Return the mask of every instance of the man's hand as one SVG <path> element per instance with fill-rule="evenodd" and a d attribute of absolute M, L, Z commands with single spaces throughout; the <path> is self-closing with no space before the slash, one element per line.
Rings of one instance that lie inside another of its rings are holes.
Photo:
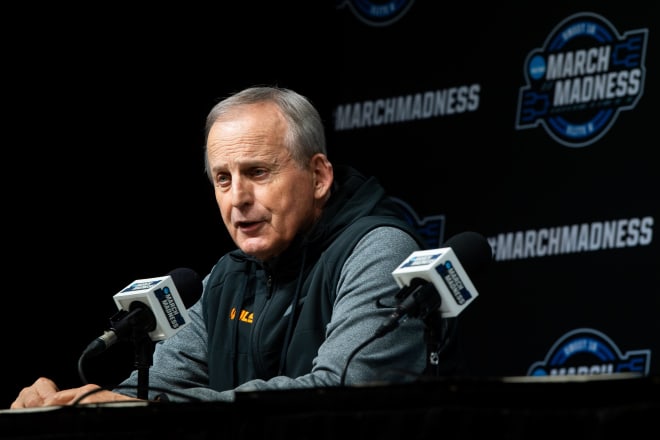
<path fill-rule="evenodd" d="M 60 390 L 52 380 L 44 377 L 40 377 L 30 386 L 23 388 L 14 402 L 9 406 L 12 409 L 51 406 L 60 406 L 73 404 L 74 402 L 81 403 L 101 403 L 117 401 L 141 400 L 135 398 L 105 390 L 92 393 L 85 397 L 81 401 L 77 402 L 82 396 L 93 391 L 102 388 L 97 385 L 89 384 L 76 388 Z"/>

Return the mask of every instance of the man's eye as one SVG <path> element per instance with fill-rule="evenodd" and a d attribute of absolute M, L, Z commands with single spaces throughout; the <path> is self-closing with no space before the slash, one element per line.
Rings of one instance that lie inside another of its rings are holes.
<path fill-rule="evenodd" d="M 229 176 L 223 175 L 218 175 L 216 178 L 216 184 L 220 186 L 221 185 L 225 185 L 230 181 Z"/>

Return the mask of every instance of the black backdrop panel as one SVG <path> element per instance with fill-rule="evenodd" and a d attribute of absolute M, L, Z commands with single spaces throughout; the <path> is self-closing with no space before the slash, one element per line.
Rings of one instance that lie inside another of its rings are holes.
<path fill-rule="evenodd" d="M 461 342 L 469 374 L 488 375 L 564 374 L 633 371 L 645 374 L 659 372 L 651 353 L 658 353 L 658 275 L 659 251 L 654 236 L 659 178 L 652 155 L 659 138 L 651 123 L 658 88 L 653 79 L 658 63 L 654 31 L 660 24 L 648 5 L 556 4 L 542 10 L 491 5 L 478 8 L 416 1 L 385 26 L 371 24 L 351 8 L 341 10 L 343 42 L 339 97 L 335 105 L 332 153 L 334 161 L 348 161 L 377 174 L 392 193 L 411 207 L 420 219 L 437 215 L 445 218 L 444 239 L 464 230 L 476 230 L 488 238 L 496 256 L 487 273 L 477 275 L 480 298 L 459 316 Z M 548 111 L 544 121 L 550 127 L 559 121 L 575 127 L 603 112 L 611 115 L 608 129 L 572 143 L 560 140 L 552 129 L 518 123 L 520 113 Z M 537 86 L 534 104 L 521 105 L 529 59 L 540 53 L 555 78 Z M 589 81 L 605 81 L 608 75 L 626 79 L 638 73 L 635 90 L 629 83 L 619 84 L 621 98 L 591 96 L 588 91 Z M 544 109 L 540 102 L 556 102 L 555 89 L 565 87 L 573 101 Z"/>

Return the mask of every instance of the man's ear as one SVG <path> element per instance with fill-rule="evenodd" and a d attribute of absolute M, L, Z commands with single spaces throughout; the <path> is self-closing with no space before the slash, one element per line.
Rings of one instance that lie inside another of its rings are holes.
<path fill-rule="evenodd" d="M 311 169 L 314 175 L 314 194 L 317 199 L 325 199 L 329 194 L 334 178 L 333 166 L 325 154 L 318 153 L 311 158 Z"/>

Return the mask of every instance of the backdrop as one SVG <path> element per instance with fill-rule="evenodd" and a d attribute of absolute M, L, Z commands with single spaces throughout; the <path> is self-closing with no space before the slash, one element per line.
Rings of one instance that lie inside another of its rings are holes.
<path fill-rule="evenodd" d="M 457 318 L 464 373 L 477 376 L 630 373 L 658 375 L 660 295 L 658 291 L 659 248 L 654 236 L 658 208 L 657 135 L 653 117 L 657 93 L 659 11 L 652 2 L 556 2 L 543 6 L 461 6 L 421 0 L 337 1 L 333 4 L 294 6 L 224 6 L 207 10 L 156 9 L 34 10 L 16 12 L 14 31 L 6 37 L 6 136 L 4 186 L 5 248 L 4 379 L 0 391 L 5 405 L 40 375 L 52 377 L 63 387 L 80 385 L 76 361 L 86 345 L 105 330 L 115 309 L 112 296 L 135 279 L 163 275 L 177 267 L 191 267 L 203 276 L 232 245 L 225 232 L 203 166 L 203 126 L 206 113 L 222 96 L 251 84 L 276 84 L 293 88 L 308 96 L 320 109 L 326 123 L 331 161 L 349 163 L 379 178 L 435 249 L 456 233 L 469 230 L 484 234 L 494 251 L 493 264 L 473 277 L 480 296 Z M 132 347 L 119 345 L 85 365 L 88 380 L 111 384 L 132 369 Z"/>

